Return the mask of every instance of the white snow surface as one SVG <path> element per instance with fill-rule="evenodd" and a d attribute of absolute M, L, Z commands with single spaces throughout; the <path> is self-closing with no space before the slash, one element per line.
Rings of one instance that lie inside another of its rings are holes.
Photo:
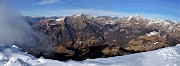
<path fill-rule="evenodd" d="M 156 24 L 160 24 L 164 26 L 166 26 L 172 24 L 168 22 L 163 20 L 157 19 L 149 19 L 149 24 L 147 25 Z"/>
<path fill-rule="evenodd" d="M 78 17 L 82 15 L 83 14 L 77 14 L 73 17 Z"/>
<path fill-rule="evenodd" d="M 63 16 L 62 18 L 56 19 L 56 21 L 61 21 L 65 19 Z"/>
<path fill-rule="evenodd" d="M 121 56 L 112 57 L 106 58 L 88 59 L 84 61 L 76 61 L 70 60 L 66 62 L 58 61 L 49 59 L 45 59 L 42 57 L 38 59 L 31 55 L 23 52 L 16 46 L 15 45 L 11 46 L 6 46 L 2 44 L 1 46 L 0 44 L 0 51 L 1 49 L 0 56 L 0 66 L 180 66 L 180 46 L 170 47 L 165 48 L 157 50 L 146 52 L 138 53 L 129 55 Z M 6 52 L 2 52 L 6 49 L 10 49 L 11 51 Z M 6 53 L 8 53 L 10 57 L 11 58 L 6 58 Z"/>
<path fill-rule="evenodd" d="M 129 21 L 130 20 L 133 18 L 135 18 L 137 20 L 143 19 L 143 20 L 145 19 L 137 14 L 132 14 L 134 15 L 129 16 L 127 20 Z"/>
<path fill-rule="evenodd" d="M 153 31 L 148 34 L 145 35 L 149 36 L 156 35 L 160 32 Z"/>

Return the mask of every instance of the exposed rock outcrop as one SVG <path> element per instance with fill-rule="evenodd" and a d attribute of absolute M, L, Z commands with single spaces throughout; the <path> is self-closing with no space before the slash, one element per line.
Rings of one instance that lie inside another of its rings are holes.
<path fill-rule="evenodd" d="M 102 16 L 96 17 L 88 15 L 82 14 L 78 14 L 80 15 L 75 15 L 71 16 L 63 17 L 57 20 L 58 19 L 48 19 L 42 20 L 38 22 L 33 25 L 35 31 L 44 33 L 47 37 L 50 44 L 52 44 L 55 54 L 51 56 L 57 57 L 54 59 L 60 60 L 64 59 L 65 60 L 70 59 L 79 60 L 83 60 L 87 58 L 92 58 L 105 57 L 121 55 L 136 53 L 137 52 L 148 51 L 174 45 L 180 43 L 180 34 L 180 24 L 170 21 L 162 20 L 164 21 L 146 19 L 142 17 L 137 15 L 132 15 L 134 16 L 120 18 L 116 17 L 110 17 Z M 42 54 L 43 56 L 43 51 Z"/>

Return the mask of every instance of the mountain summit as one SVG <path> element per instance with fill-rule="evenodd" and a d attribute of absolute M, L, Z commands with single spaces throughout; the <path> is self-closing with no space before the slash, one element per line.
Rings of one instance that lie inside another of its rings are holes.
<path fill-rule="evenodd" d="M 130 16 L 129 16 L 127 20 L 130 21 L 128 20 L 134 19 L 139 20 L 144 18 L 140 16 L 141 15 L 135 14 Z"/>
<path fill-rule="evenodd" d="M 90 17 L 89 15 L 81 14 L 76 14 L 76 15 L 57 18 L 60 20 L 54 19 L 45 19 L 33 24 L 34 30 L 37 32 L 44 32 L 41 34 L 44 34 L 47 38 L 46 42 L 47 40 L 52 47 L 51 55 L 50 53 L 48 56 L 43 52 L 48 50 L 46 49 L 42 49 L 42 47 L 48 46 L 45 44 L 43 44 L 44 41 L 39 41 L 41 46 L 40 51 L 41 54 L 34 54 L 37 55 L 42 55 L 46 57 L 44 58 L 52 58 L 56 59 L 61 58 L 61 60 L 71 59 L 78 60 L 83 60 L 87 58 L 91 58 L 106 57 L 113 56 L 130 54 L 139 52 L 148 51 L 170 46 L 175 46 L 175 45 L 180 43 L 180 28 L 180 24 L 169 20 L 163 20 L 147 19 L 135 14 L 135 15 L 130 16 L 121 18 L 117 17 L 104 16 Z M 29 53 L 33 53 L 35 52 L 31 52 Z"/>

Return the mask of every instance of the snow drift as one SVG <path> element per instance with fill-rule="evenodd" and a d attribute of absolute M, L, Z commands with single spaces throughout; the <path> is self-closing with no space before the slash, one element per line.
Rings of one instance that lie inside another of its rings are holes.
<path fill-rule="evenodd" d="M 21 51 L 21 48 L 18 47 L 14 45 L 8 45 L 0 44 L 0 50 L 3 51 L 6 49 L 10 49 L 12 51 L 9 53 L 7 53 L 11 55 L 10 56 L 8 60 L 7 58 L 3 52 L 0 52 L 0 66 L 179 66 L 180 64 L 180 46 L 170 47 L 165 48 L 157 50 L 146 52 L 133 54 L 131 55 L 119 56 L 106 58 L 88 59 L 84 61 L 78 61 L 80 62 L 70 60 L 66 62 L 63 62 L 54 60 L 46 59 L 42 58 L 42 57 L 38 59 L 33 56 Z"/>

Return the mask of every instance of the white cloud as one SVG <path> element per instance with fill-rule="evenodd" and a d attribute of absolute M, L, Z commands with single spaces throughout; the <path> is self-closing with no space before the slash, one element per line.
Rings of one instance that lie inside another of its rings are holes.
<path fill-rule="evenodd" d="M 81 13 L 82 14 L 86 14 L 98 16 L 127 16 L 132 15 L 130 13 L 118 12 L 107 10 L 92 9 L 58 9 L 52 10 L 38 9 L 39 10 L 34 10 L 33 12 L 29 10 L 24 11 L 20 12 L 23 13 L 25 15 L 33 15 L 48 16 L 57 16 L 55 15 L 64 16 L 71 16 L 72 15 Z"/>
<path fill-rule="evenodd" d="M 82 13 L 83 14 L 87 14 L 99 16 L 126 16 L 131 14 L 127 13 L 122 12 L 124 13 L 112 11 L 106 10 L 90 9 L 66 9 L 64 10 L 60 10 L 48 11 L 52 14 L 50 15 L 60 15 L 64 16 L 76 14 Z"/>
<path fill-rule="evenodd" d="M 52 4 L 57 2 L 61 0 L 40 0 L 42 1 L 37 4 L 42 5 Z"/>
<path fill-rule="evenodd" d="M 179 17 L 171 15 L 164 14 L 150 13 L 141 13 L 140 15 L 146 18 L 153 19 L 160 19 L 167 20 L 178 21 L 179 23 L 179 20 L 180 22 Z"/>
<path fill-rule="evenodd" d="M 28 11 L 22 13 L 30 13 L 33 15 L 48 16 L 58 16 L 56 15 L 61 16 L 70 16 L 72 15 L 81 13 L 82 14 L 86 14 L 98 16 L 113 16 L 124 17 L 129 16 L 133 14 L 139 14 L 139 15 L 144 17 L 146 18 L 165 19 L 174 20 L 179 21 L 178 17 L 170 15 L 164 14 L 150 13 L 141 13 L 141 12 L 139 13 L 135 12 L 137 13 L 133 12 L 132 13 L 126 12 L 122 12 L 124 11 L 120 12 L 119 10 L 119 12 L 107 10 L 93 9 L 66 9 L 62 10 L 64 9 L 49 10 L 43 10 L 43 9 L 36 11 L 36 13 L 32 12 L 34 13 L 31 13 L 31 10 L 30 12 Z"/>

